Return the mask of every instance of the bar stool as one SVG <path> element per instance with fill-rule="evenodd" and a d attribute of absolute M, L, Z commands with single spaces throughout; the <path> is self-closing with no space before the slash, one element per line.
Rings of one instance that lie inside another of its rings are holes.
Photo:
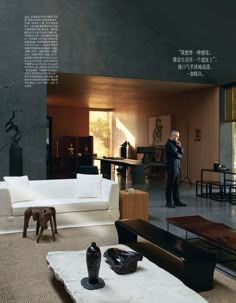
<path fill-rule="evenodd" d="M 198 180 L 197 182 L 196 180 L 196 196 L 207 198 L 211 198 L 212 184 L 216 184 L 221 182 L 210 180 L 206 180 L 202 181 Z M 200 194 L 199 191 L 199 186 L 200 188 Z"/>
<path fill-rule="evenodd" d="M 229 200 L 230 204 L 236 205 L 236 185 L 234 184 L 230 186 L 229 189 Z"/>
<path fill-rule="evenodd" d="M 227 189 L 231 189 L 230 188 L 231 185 L 229 184 L 217 182 L 212 182 L 210 185 L 210 197 L 213 201 L 214 200 L 222 202 L 229 202 L 229 190 L 227 193 Z M 216 189 L 216 191 L 213 190 Z"/>

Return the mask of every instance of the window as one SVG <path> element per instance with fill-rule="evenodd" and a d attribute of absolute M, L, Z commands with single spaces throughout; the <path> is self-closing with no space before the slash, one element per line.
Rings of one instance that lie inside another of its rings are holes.
<path fill-rule="evenodd" d="M 110 111 L 100 111 L 90 110 L 89 115 L 89 127 L 90 135 L 94 137 L 94 153 L 99 157 L 106 156 L 110 156 L 111 154 L 111 124 L 112 112 Z"/>
<path fill-rule="evenodd" d="M 233 166 L 232 168 L 233 172 L 236 172 L 236 122 L 234 122 L 232 123 L 233 131 L 232 130 L 233 137 L 232 135 L 233 139 L 232 137 L 233 143 L 232 141 L 233 155 Z"/>

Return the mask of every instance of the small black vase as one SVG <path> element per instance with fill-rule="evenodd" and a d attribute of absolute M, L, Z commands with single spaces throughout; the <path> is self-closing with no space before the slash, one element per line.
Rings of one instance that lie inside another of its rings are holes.
<path fill-rule="evenodd" d="M 99 277 L 99 273 L 101 261 L 101 252 L 99 248 L 100 247 L 97 247 L 95 242 L 91 242 L 91 246 L 88 247 L 86 254 L 86 260 L 88 273 L 88 277 L 82 279 L 81 282 L 82 286 L 87 289 L 91 290 L 96 289 L 103 288 L 105 285 L 104 281 L 100 278 Z"/>

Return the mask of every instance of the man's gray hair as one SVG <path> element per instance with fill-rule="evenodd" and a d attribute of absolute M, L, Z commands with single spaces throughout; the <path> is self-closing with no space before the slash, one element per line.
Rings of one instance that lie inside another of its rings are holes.
<path fill-rule="evenodd" d="M 172 130 L 171 132 L 171 136 L 176 135 L 178 133 L 179 135 L 179 131 L 175 130 Z"/>

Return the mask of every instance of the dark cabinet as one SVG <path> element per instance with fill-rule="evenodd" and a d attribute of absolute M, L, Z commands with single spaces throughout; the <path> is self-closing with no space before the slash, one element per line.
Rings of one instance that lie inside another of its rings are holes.
<path fill-rule="evenodd" d="M 59 142 L 59 155 L 57 156 L 64 156 L 62 157 L 68 156 L 72 156 L 77 154 L 76 145 L 77 147 L 77 138 L 72 136 L 62 136 L 64 137 L 60 137 Z"/>
<path fill-rule="evenodd" d="M 79 168 L 79 166 L 93 166 L 93 136 L 74 137 L 76 136 L 63 136 L 59 138 L 58 153 L 56 157 L 51 158 L 47 165 L 48 165 L 48 179 L 71 178 L 75 178 Z"/>
<path fill-rule="evenodd" d="M 78 166 L 92 166 L 93 164 L 93 136 L 89 136 L 87 137 L 78 137 L 78 141 L 77 145 L 78 151 Z"/>
<path fill-rule="evenodd" d="M 88 155 L 92 155 L 93 153 L 93 136 L 88 136 L 86 137 L 78 137 L 77 140 L 78 140 L 77 147 L 78 153 L 80 153 Z"/>

